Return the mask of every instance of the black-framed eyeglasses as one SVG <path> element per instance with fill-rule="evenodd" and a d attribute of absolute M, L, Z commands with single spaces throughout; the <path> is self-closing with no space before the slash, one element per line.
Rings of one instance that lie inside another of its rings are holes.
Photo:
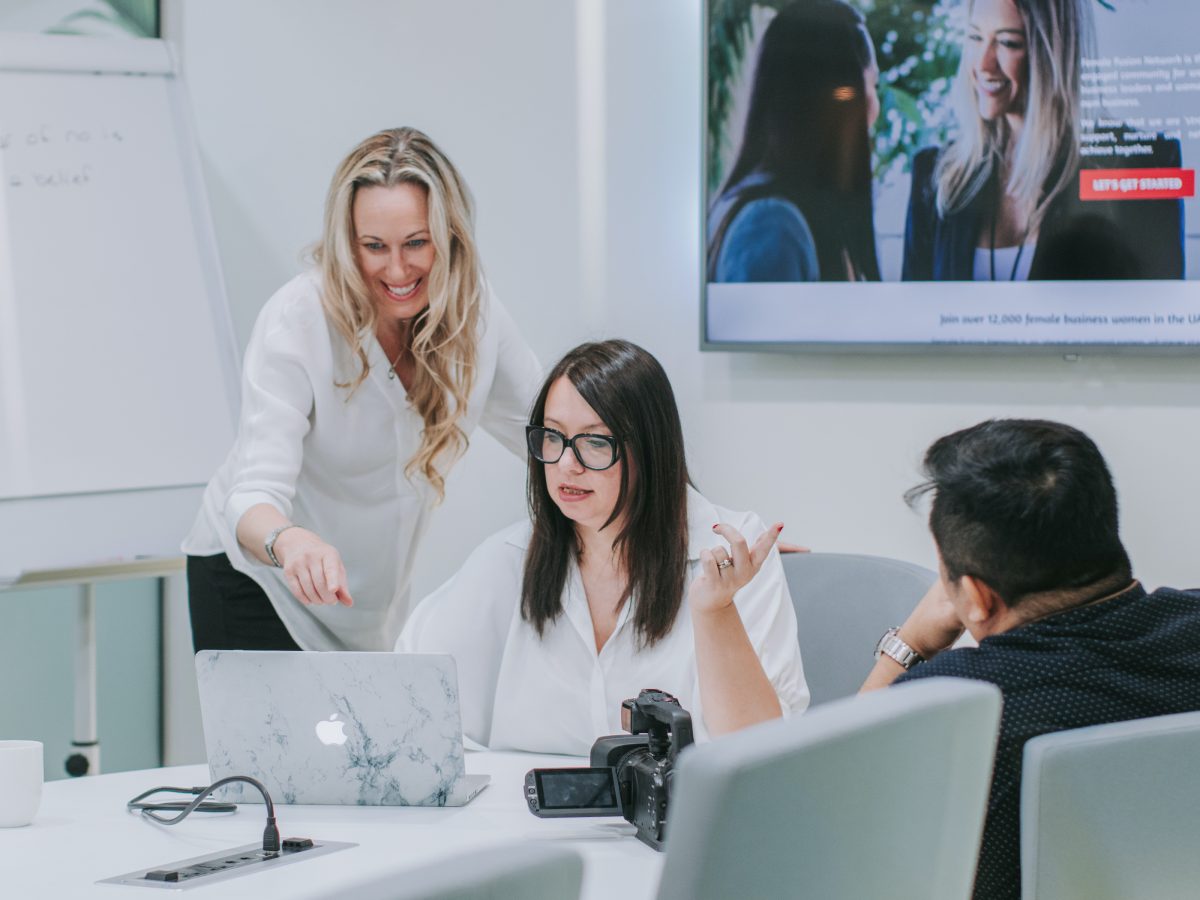
<path fill-rule="evenodd" d="M 569 447 L 581 465 L 591 470 L 600 471 L 610 468 L 620 459 L 620 441 L 611 435 L 581 433 L 568 438 L 559 431 L 541 426 L 528 425 L 526 429 L 528 449 L 534 459 L 545 464 L 556 464 Z"/>

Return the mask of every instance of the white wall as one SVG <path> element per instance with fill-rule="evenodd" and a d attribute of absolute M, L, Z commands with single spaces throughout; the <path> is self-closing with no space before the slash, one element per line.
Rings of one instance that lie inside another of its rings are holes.
<path fill-rule="evenodd" d="M 620 335 L 638 341 L 659 356 L 673 378 L 684 417 L 694 478 L 715 501 L 785 521 L 789 538 L 817 549 L 886 554 L 931 564 L 934 556 L 921 517 L 905 509 L 899 495 L 916 481 L 920 452 L 938 435 L 990 416 L 1038 416 L 1068 421 L 1093 435 L 1111 463 L 1123 501 L 1124 538 L 1145 581 L 1186 586 L 1200 583 L 1188 506 L 1200 496 L 1200 468 L 1192 451 L 1200 434 L 1200 360 L 1096 357 L 1073 362 L 1026 355 L 895 357 L 699 353 L 700 77 L 700 0 L 441 0 L 435 3 L 392 0 L 167 0 L 168 33 L 182 44 L 235 320 L 243 343 L 261 302 L 298 268 L 297 251 L 317 235 L 323 193 L 335 163 L 352 144 L 374 129 L 407 122 L 423 128 L 442 144 L 467 176 L 479 202 L 479 236 L 489 275 L 544 362 L 583 338 Z M 444 578 L 478 539 L 521 513 L 522 468 L 482 436 L 450 482 L 450 496 L 424 549 L 416 577 L 418 593 Z"/>

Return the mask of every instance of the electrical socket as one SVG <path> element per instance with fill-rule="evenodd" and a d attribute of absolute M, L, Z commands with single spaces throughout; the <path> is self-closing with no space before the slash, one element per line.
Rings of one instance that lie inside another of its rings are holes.
<path fill-rule="evenodd" d="M 288 838 L 284 840 L 280 853 L 265 853 L 259 843 L 161 865 L 98 881 L 97 884 L 120 884 L 172 890 L 188 889 L 200 885 L 207 885 L 308 859 L 357 846 L 353 843 Z"/>

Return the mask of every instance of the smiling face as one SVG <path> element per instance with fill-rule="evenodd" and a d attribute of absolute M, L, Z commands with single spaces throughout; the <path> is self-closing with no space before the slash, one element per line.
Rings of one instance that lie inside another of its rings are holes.
<path fill-rule="evenodd" d="M 544 465 L 547 491 L 559 510 L 578 527 L 599 530 L 611 516 L 620 492 L 623 459 L 608 469 L 597 471 L 583 467 L 572 450 L 566 449 L 557 463 Z M 551 386 L 546 399 L 543 418 L 543 426 L 559 431 L 569 439 L 580 433 L 611 435 L 611 431 L 566 377 L 560 377 Z M 614 534 L 618 532 L 620 523 L 613 523 Z"/>
<path fill-rule="evenodd" d="M 428 225 L 428 203 L 426 191 L 418 185 L 406 183 L 397 185 L 360 187 L 356 192 L 352 212 L 355 236 L 356 261 L 380 320 L 384 322 L 398 322 L 412 319 L 428 307 L 429 302 L 427 282 L 435 254 Z"/>
<path fill-rule="evenodd" d="M 1029 73 L 1028 43 L 1024 19 L 1013 0 L 975 0 L 971 11 L 963 54 L 963 64 L 969 73 L 980 116 L 987 122 L 1003 116 L 1023 118 L 1027 102 Z"/>

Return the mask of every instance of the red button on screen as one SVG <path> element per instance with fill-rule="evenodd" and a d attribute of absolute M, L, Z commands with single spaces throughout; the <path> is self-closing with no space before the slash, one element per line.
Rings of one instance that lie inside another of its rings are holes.
<path fill-rule="evenodd" d="M 1140 169 L 1085 169 L 1080 172 L 1080 200 L 1136 200 L 1179 199 L 1195 196 L 1195 170 L 1179 168 L 1144 168 Z"/>

